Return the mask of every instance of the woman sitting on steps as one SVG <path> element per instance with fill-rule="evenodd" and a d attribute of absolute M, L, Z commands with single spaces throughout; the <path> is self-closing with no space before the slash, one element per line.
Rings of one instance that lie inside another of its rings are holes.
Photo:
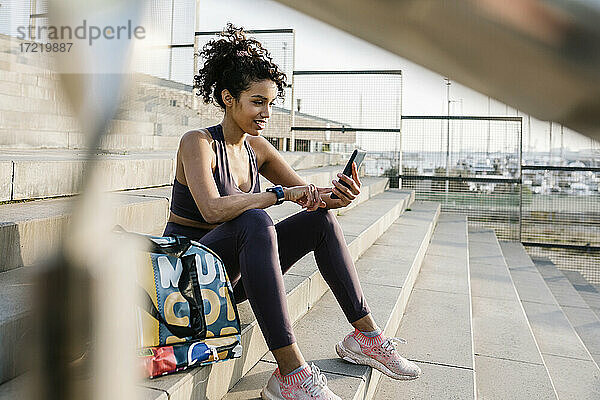
<path fill-rule="evenodd" d="M 296 343 L 288 313 L 283 274 L 304 255 L 313 251 L 319 270 L 335 296 L 347 319 L 355 329 L 336 345 L 337 354 L 347 361 L 371 366 L 396 379 L 415 379 L 421 372 L 415 364 L 401 357 L 396 350 L 393 341 L 385 337 L 372 318 L 340 226 L 331 210 L 349 205 L 361 191 L 355 163 L 351 178 L 339 173 L 331 188 L 318 188 L 303 181 L 269 142 L 260 136 L 271 116 L 273 101 L 283 96 L 286 78 L 260 43 L 245 36 L 244 31 L 229 24 L 219 40 L 211 40 L 201 51 L 206 63 L 194 78 L 195 86 L 205 102 L 215 101 L 226 112 L 220 125 L 188 132 L 181 139 L 177 155 L 176 177 L 174 182 L 170 218 L 163 234 L 180 234 L 196 240 L 213 250 L 222 258 L 234 288 L 235 301 L 239 302 L 248 299 L 270 350 L 279 364 L 262 392 L 263 399 L 340 399 L 328 389 L 324 375 L 313 365 L 307 365 Z M 285 201 L 291 201 L 303 206 L 303 210 L 275 224 L 263 209 Z M 259 182 L 259 173 L 277 186 L 261 193 Z M 350 188 L 343 186 L 338 180 L 344 180 Z M 340 198 L 332 199 L 329 193 L 334 193 Z"/>

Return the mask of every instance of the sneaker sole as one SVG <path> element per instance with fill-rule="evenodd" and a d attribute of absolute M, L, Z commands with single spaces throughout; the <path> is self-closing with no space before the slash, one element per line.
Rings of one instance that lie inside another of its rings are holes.
<path fill-rule="evenodd" d="M 403 375 L 395 373 L 388 368 L 382 363 L 375 359 L 354 352 L 345 348 L 342 342 L 338 342 L 335 347 L 336 352 L 338 356 L 348 362 L 356 364 L 365 365 L 369 366 L 378 370 L 385 375 L 397 380 L 412 380 L 417 379 L 420 375 L 412 376 L 414 375 Z"/>
<path fill-rule="evenodd" d="M 265 388 L 264 387 L 261 391 L 261 399 L 264 400 L 279 400 L 279 398 L 274 396 Z"/>

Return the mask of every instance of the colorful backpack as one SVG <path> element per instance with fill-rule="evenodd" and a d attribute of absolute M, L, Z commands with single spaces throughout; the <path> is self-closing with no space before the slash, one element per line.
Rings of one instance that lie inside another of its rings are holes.
<path fill-rule="evenodd" d="M 156 237 L 143 235 L 151 241 L 151 249 L 146 263 L 138 268 L 137 277 L 141 301 L 137 310 L 138 342 L 138 355 L 146 376 L 155 377 L 192 367 L 210 364 L 218 361 L 241 357 L 242 352 L 240 323 L 231 285 L 222 261 L 218 255 L 204 245 L 181 236 Z"/>

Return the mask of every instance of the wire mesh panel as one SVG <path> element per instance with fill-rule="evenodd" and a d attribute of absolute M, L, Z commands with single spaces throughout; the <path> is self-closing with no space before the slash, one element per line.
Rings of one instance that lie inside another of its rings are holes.
<path fill-rule="evenodd" d="M 329 121 L 357 129 L 362 128 L 386 128 L 397 129 L 401 128 L 402 80 L 401 71 L 394 70 L 390 71 L 294 71 L 294 83 L 295 111 L 313 117 L 317 123 Z M 294 126 L 314 126 L 311 120 L 298 119 Z"/>
<path fill-rule="evenodd" d="M 186 84 L 191 86 L 193 83 L 193 69 L 194 51 L 193 47 L 173 47 L 169 49 L 171 53 L 170 70 L 170 80 Z"/>
<path fill-rule="evenodd" d="M 523 242 L 548 244 L 561 244 L 579 246 L 592 246 L 600 248 L 600 195 L 598 191 L 598 186 L 600 182 L 600 168 L 590 169 L 583 167 L 565 167 L 523 166 L 523 217 L 522 238 Z"/>
<path fill-rule="evenodd" d="M 522 240 L 524 244 L 538 248 L 537 253 L 543 253 L 557 264 L 560 268 L 580 271 L 587 278 L 600 283 L 600 210 L 600 167 L 570 166 L 563 167 L 530 165 L 523 167 L 523 185 Z"/>
<path fill-rule="evenodd" d="M 0 34 L 16 37 L 26 40 L 32 40 L 35 35 L 35 28 L 32 32 L 29 27 L 34 25 L 37 14 L 45 13 L 47 8 L 47 1 L 23 0 L 12 0 L 7 2 L 2 2 L 0 8 Z M 32 14 L 34 17 L 32 20 Z"/>
<path fill-rule="evenodd" d="M 525 246 L 527 253 L 534 257 L 541 257 L 550 259 L 559 269 L 563 270 L 579 272 L 589 283 L 596 285 L 600 285 L 600 270 L 598 266 L 600 265 L 600 252 L 596 249 L 559 248 L 532 246 Z"/>
<path fill-rule="evenodd" d="M 357 147 L 369 151 L 363 165 L 366 174 L 380 176 L 384 170 L 399 165 L 401 141 L 402 73 L 397 70 L 379 70 L 377 71 L 294 71 L 294 125 L 292 129 L 297 151 L 301 146 L 312 151 L 322 151 L 346 153 Z"/>
<path fill-rule="evenodd" d="M 151 0 L 146 6 L 143 21 L 151 33 L 149 38 L 155 45 L 152 51 L 146 51 L 140 56 L 135 65 L 136 71 L 157 77 L 170 80 L 192 86 L 194 61 L 193 46 L 195 22 L 195 9 L 196 5 L 194 0 Z"/>
<path fill-rule="evenodd" d="M 519 240 L 520 199 L 521 117 L 412 116 L 403 116 L 402 136 L 402 172 L 396 176 L 402 177 L 402 188 L 415 190 L 416 198 L 420 200 L 436 201 L 441 203 L 443 211 L 464 213 L 469 217 L 469 224 L 493 228 L 500 239 Z M 389 171 L 392 176 L 397 171 Z"/>

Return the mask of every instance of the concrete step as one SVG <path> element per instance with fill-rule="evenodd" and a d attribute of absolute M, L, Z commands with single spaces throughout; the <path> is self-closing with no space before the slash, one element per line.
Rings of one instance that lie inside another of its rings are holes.
<path fill-rule="evenodd" d="M 35 53 L 31 52 L 24 52 L 21 48 L 20 43 L 28 43 L 30 42 L 14 38 L 10 41 L 4 41 L 1 46 L 0 49 L 3 61 L 8 63 L 15 67 L 30 66 L 34 66 L 43 71 L 50 71 L 53 67 L 55 60 L 53 53 L 46 53 L 43 55 L 39 52 Z"/>
<path fill-rule="evenodd" d="M 67 196 L 77 194 L 85 163 L 86 154 L 82 151 L 14 151 L 3 153 L 0 157 L 0 168 L 6 170 L 12 168 L 11 185 L 9 189 L 11 196 L 8 200 L 28 200 L 51 197 Z M 101 155 L 99 167 L 107 179 L 106 189 L 110 191 L 134 189 L 172 184 L 174 179 L 175 159 L 175 152 L 153 152 L 122 155 L 114 154 Z M 38 172 L 44 170 L 44 175 Z"/>
<path fill-rule="evenodd" d="M 24 352 L 23 345 L 28 342 L 22 339 L 23 327 L 27 327 L 30 307 L 29 294 L 24 290 L 30 286 L 33 267 L 25 266 L 0 273 L 0 297 L 7 300 L 0 310 L 0 372 L 0 382 L 10 379 L 24 369 L 15 355 Z M 166 223 L 170 194 L 170 187 L 160 188 L 131 191 L 114 195 L 115 199 L 119 202 L 118 215 L 116 222 L 131 231 L 161 235 Z M 42 257 L 50 252 L 60 239 L 60 224 L 55 221 L 61 217 L 56 217 L 48 222 L 52 226 L 45 226 L 46 231 L 26 224 L 20 228 L 27 232 L 31 241 L 38 240 L 26 248 L 33 246 L 31 257 Z M 368 193 L 370 197 L 361 195 L 356 201 L 361 204 L 372 198 L 385 208 L 389 205 L 383 193 L 386 180 L 379 178 L 370 178 L 365 180 L 363 193 Z M 385 218 L 372 224 L 366 231 L 352 232 L 356 236 L 346 236 L 357 240 L 351 249 L 356 256 L 365 250 L 364 246 L 370 245 L 370 240 L 388 223 Z M 299 211 L 300 207 L 289 202 L 277 207 L 270 207 L 267 211 L 276 223 Z M 396 201 L 400 198 L 403 203 L 390 208 L 385 216 L 392 217 L 394 212 L 401 212 L 413 198 L 410 192 L 394 192 L 391 196 Z M 46 203 L 45 207 L 38 207 L 37 212 L 47 212 L 46 216 L 61 213 L 61 204 L 47 204 L 53 201 L 38 201 L 24 204 Z M 6 232 L 6 241 L 11 240 L 10 232 Z M 29 265 L 34 262 L 25 262 L 21 259 L 22 264 Z M 306 180 L 311 179 L 311 175 L 305 175 Z M 18 249 L 19 241 L 13 244 Z M 384 198 L 374 199 L 376 195 Z M 50 238 L 51 242 L 43 242 Z M 364 217 L 365 211 L 360 214 Z M 0 246 L 8 247 L 4 244 Z"/>
<path fill-rule="evenodd" d="M 85 152 L 76 150 L 33 150 L 27 151 L 5 150 L 0 158 L 0 201 L 13 201 L 65 196 L 77 194 L 78 183 L 83 172 Z M 173 184 L 174 175 L 176 151 L 157 151 L 122 154 L 100 155 L 101 165 L 107 179 L 107 191 L 126 190 Z M 283 158 L 296 170 L 307 169 L 338 164 L 341 160 L 341 155 L 324 153 L 283 152 Z M 330 182 L 324 182 L 320 186 L 328 186 Z M 45 171 L 44 175 L 38 172 Z"/>
<path fill-rule="evenodd" d="M 18 111 L 0 110 L 0 129 L 7 130 L 17 129 L 25 131 L 47 131 L 70 132 L 77 132 L 81 130 L 77 118 L 66 115 L 48 114 L 40 112 L 24 112 Z M 161 135 L 157 128 L 163 126 L 162 124 L 155 124 L 152 122 L 112 119 L 108 125 L 106 135 Z M 180 136 L 190 129 L 186 125 L 168 125 L 172 136 Z"/>
<path fill-rule="evenodd" d="M 563 273 L 571 283 L 575 289 L 588 305 L 593 312 L 600 318 L 600 291 L 597 286 L 593 285 L 586 280 L 580 272 L 574 271 L 563 271 Z"/>
<path fill-rule="evenodd" d="M 125 120 L 142 121 L 146 122 L 161 123 L 177 125 L 189 125 L 190 117 L 181 114 L 175 113 L 168 114 L 156 112 L 137 110 L 132 110 L 120 109 L 115 116 L 118 119 Z"/>
<path fill-rule="evenodd" d="M 22 67 L 27 70 L 32 67 L 28 65 L 19 66 L 12 70 L 7 70 L 0 68 L 0 94 L 12 96 L 18 96 L 27 99 L 42 100 L 62 102 L 66 101 L 66 96 L 59 85 L 59 81 L 54 80 L 49 76 L 38 71 L 19 71 Z"/>
<path fill-rule="evenodd" d="M 35 264 L 37 260 L 45 258 L 59 245 L 63 228 L 70 218 L 70 209 L 73 203 L 72 198 L 61 198 L 0 205 L 0 251 L 0 272 Z M 164 228 L 168 215 L 168 200 L 164 199 L 136 196 L 124 193 L 112 195 L 113 206 L 116 212 L 116 223 L 121 223 L 132 231 L 148 233 L 157 233 Z"/>
<path fill-rule="evenodd" d="M 0 60 L 0 70 L 12 72 L 18 72 L 22 74 L 30 74 L 40 76 L 51 79 L 58 79 L 58 74 L 52 70 L 47 68 L 47 65 L 36 65 L 29 63 L 20 61 L 27 61 L 22 58 L 20 59 L 13 54 L 9 54 L 3 53 L 2 57 Z"/>
<path fill-rule="evenodd" d="M 65 131 L 46 131 L 19 129 L 0 129 L 0 149 L 4 150 L 17 149 L 63 149 L 76 148 L 76 146 L 71 140 L 73 132 Z M 77 148 L 81 148 L 84 146 L 80 145 Z M 81 139 L 81 144 L 85 143 Z M 77 135 L 81 136 L 80 131 Z"/>
<path fill-rule="evenodd" d="M 0 129 L 0 148 L 3 150 L 13 150 L 17 149 L 21 150 L 70 149 L 85 149 L 88 145 L 88 141 L 81 132 L 51 131 L 45 131 L 10 129 Z M 151 135 L 107 135 L 102 138 L 99 150 L 106 152 L 128 152 L 169 151 L 175 151 L 178 147 L 180 137 L 164 137 Z"/>
<path fill-rule="evenodd" d="M 392 224 L 355 264 L 357 269 L 363 290 L 370 304 L 374 317 L 387 335 L 393 335 L 397 329 L 419 270 L 439 214 L 439 205 L 431 203 L 416 203 L 405 214 Z M 315 363 L 326 375 L 331 389 L 344 399 L 356 399 L 371 398 L 376 385 L 380 378 L 380 373 L 364 366 L 349 364 L 339 359 L 334 350 L 335 343 L 351 330 L 331 292 L 327 290 L 324 296 L 295 324 L 294 329 L 298 343 L 307 361 Z M 228 392 L 225 400 L 257 398 L 262 388 L 275 367 L 273 356 L 269 352 Z M 297 269 L 289 274 L 299 274 Z M 364 205 L 370 206 L 371 200 Z M 344 232 L 348 231 L 344 225 Z"/>
<path fill-rule="evenodd" d="M 35 386 L 31 383 L 35 380 L 30 373 L 26 373 L 0 385 L 0 400 L 31 399 L 36 399 Z M 135 399 L 144 400 L 169 400 L 169 399 L 166 393 L 153 389 L 138 386 Z"/>
<path fill-rule="evenodd" d="M 27 112 L 0 110 L 0 129 L 10 129 L 33 130 L 64 131 L 66 132 L 79 130 L 78 121 L 73 117 L 64 115 L 48 114 L 44 114 L 40 112 Z"/>
<path fill-rule="evenodd" d="M 557 399 L 556 394 L 536 341 L 517 293 L 494 230 L 471 228 L 469 232 L 469 247 L 473 317 L 473 329 L 477 398 L 494 399 L 506 398 L 515 399 Z"/>
<path fill-rule="evenodd" d="M 28 343 L 31 339 L 29 313 L 32 296 L 31 288 L 35 278 L 33 268 L 19 268 L 14 270 L 0 273 L 0 295 L 3 300 L 0 309 L 0 349 L 0 384 L 24 372 L 27 366 L 28 354 Z"/>
<path fill-rule="evenodd" d="M 600 365 L 600 319 L 574 288 L 562 271 L 557 268 L 549 259 L 543 258 L 533 258 L 534 263 L 564 313 L 590 353 L 595 362 Z"/>
<path fill-rule="evenodd" d="M 467 221 L 465 216 L 450 214 L 441 214 L 426 254 L 400 326 L 395 335 L 406 339 L 408 343 L 398 349 L 404 356 L 418 363 L 423 372 L 421 377 L 415 381 L 400 382 L 384 376 L 378 386 L 374 398 L 380 400 L 409 398 L 436 399 L 448 398 L 457 399 L 475 399 L 475 378 L 473 368 L 473 350 L 470 289 L 469 284 L 469 264 L 467 246 Z"/>
<path fill-rule="evenodd" d="M 53 100 L 39 99 L 29 97 L 29 98 L 18 95 L 9 95 L 0 93 L 0 110 L 7 111 L 37 113 L 59 115 L 72 115 L 71 111 L 66 103 L 60 103 Z"/>
<path fill-rule="evenodd" d="M 587 349 L 565 315 L 529 256 L 521 244 L 517 242 L 502 242 L 501 247 L 518 294 L 530 324 L 542 356 L 559 399 L 600 399 L 600 371 Z"/>
<path fill-rule="evenodd" d="M 10 70 L 0 69 L 0 80 L 2 83 L 9 82 L 24 84 L 49 88 L 54 88 L 58 87 L 58 76 L 19 71 L 18 69 Z"/>

